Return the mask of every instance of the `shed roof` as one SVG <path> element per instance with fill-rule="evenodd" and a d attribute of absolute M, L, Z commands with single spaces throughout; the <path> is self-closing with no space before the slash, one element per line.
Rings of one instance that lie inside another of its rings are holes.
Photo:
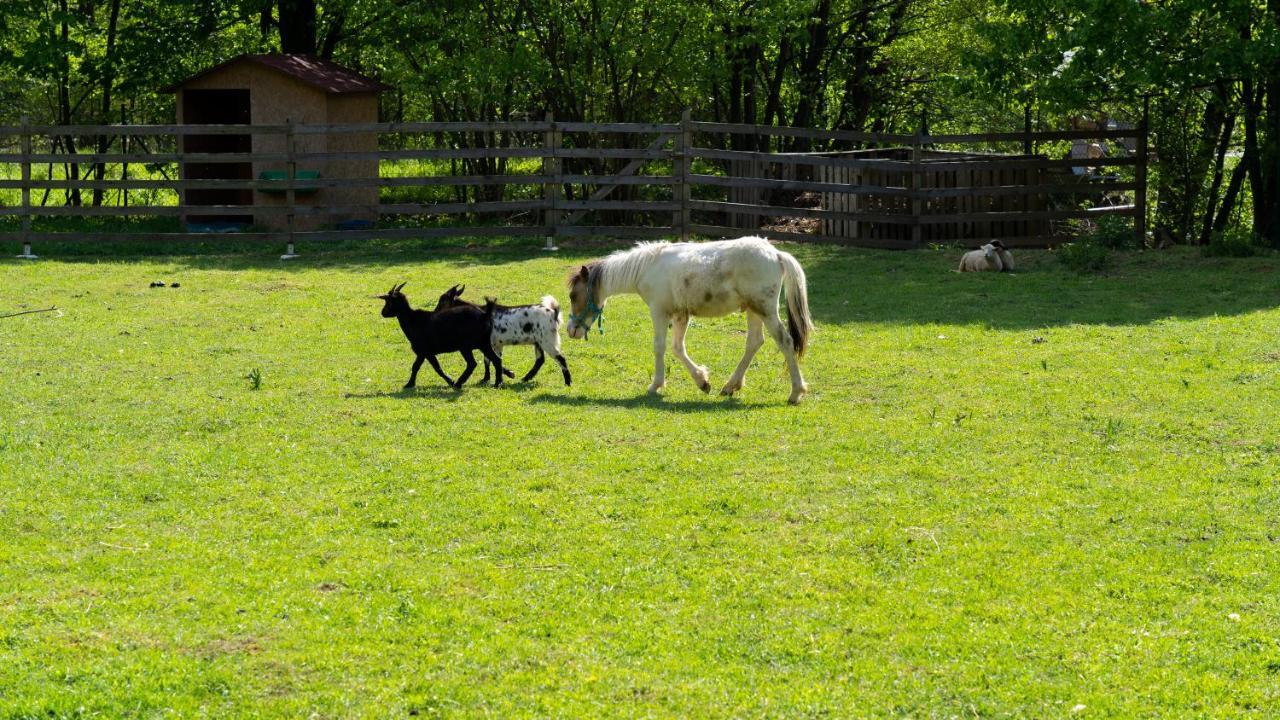
<path fill-rule="evenodd" d="M 244 54 L 202 71 L 186 79 L 163 88 L 167 92 L 175 92 L 187 83 L 238 63 L 247 62 L 271 69 L 330 94 L 340 94 L 384 91 L 390 89 L 388 85 L 327 60 L 310 55 L 296 54 Z"/>

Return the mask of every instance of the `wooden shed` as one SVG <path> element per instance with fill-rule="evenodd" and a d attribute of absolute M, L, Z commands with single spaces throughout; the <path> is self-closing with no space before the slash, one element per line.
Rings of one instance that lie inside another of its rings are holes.
<path fill-rule="evenodd" d="M 329 61 L 306 55 L 246 55 L 219 64 L 165 89 L 176 94 L 178 124 L 317 125 L 375 123 L 378 119 L 378 94 L 389 86 Z M 318 178 L 315 188 L 295 190 L 295 204 L 301 208 L 294 229 L 304 230 L 345 221 L 375 221 L 378 186 L 324 187 L 324 178 L 378 178 L 377 159 L 308 159 L 304 153 L 349 152 L 376 152 L 377 134 L 312 132 L 296 134 L 293 147 L 301 156 L 297 161 L 296 178 Z M 180 151 L 195 153 L 286 153 L 288 137 L 280 133 L 225 134 L 185 135 L 180 138 Z M 222 163 L 182 163 L 179 175 L 184 179 L 255 179 L 267 181 L 286 178 L 287 164 L 284 160 Z M 288 200 L 285 192 L 269 190 L 185 189 L 180 203 L 187 206 L 220 205 L 284 206 Z M 183 220 L 191 224 L 218 223 L 251 223 L 273 229 L 285 229 L 288 215 L 280 212 L 256 212 L 251 215 L 189 215 Z M 306 208 L 345 207 L 354 211 L 334 214 L 307 212 Z"/>

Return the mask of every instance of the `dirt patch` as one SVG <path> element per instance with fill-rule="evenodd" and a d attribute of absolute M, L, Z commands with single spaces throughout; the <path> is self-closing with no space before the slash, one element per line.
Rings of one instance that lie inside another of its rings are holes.
<path fill-rule="evenodd" d="M 238 636 L 215 640 L 208 643 L 201 649 L 200 655 L 206 659 L 213 659 L 224 655 L 247 654 L 251 655 L 260 652 L 262 648 L 257 638 L 252 636 Z"/>
<path fill-rule="evenodd" d="M 255 285 L 251 288 L 256 292 L 264 294 L 303 289 L 302 285 L 297 283 L 285 280 L 272 282 Z"/>
<path fill-rule="evenodd" d="M 770 223 L 763 225 L 762 229 L 768 231 L 813 234 L 818 234 L 820 226 L 820 220 L 816 218 L 772 218 Z"/>

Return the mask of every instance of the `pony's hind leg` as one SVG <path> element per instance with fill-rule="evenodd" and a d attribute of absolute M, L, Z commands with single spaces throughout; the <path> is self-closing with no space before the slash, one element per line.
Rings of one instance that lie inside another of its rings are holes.
<path fill-rule="evenodd" d="M 763 321 L 760 316 L 748 310 L 747 315 L 748 328 L 745 351 L 742 359 L 724 387 L 720 391 L 722 395 L 732 395 L 743 387 L 745 374 L 758 350 L 764 344 L 763 329 Z"/>
<path fill-rule="evenodd" d="M 800 370 L 797 356 L 792 339 L 787 329 L 782 323 L 775 309 L 763 318 L 764 324 L 785 357 L 792 385 L 792 391 L 787 402 L 793 404 L 799 403 L 803 395 L 808 391 Z"/>
<path fill-rule="evenodd" d="M 697 386 L 705 393 L 710 391 L 709 377 L 707 368 L 694 363 L 688 355 L 684 342 L 684 338 L 689 322 L 689 315 L 683 315 L 674 316 L 672 324 L 673 333 L 672 340 L 672 348 L 675 355 L 684 365 Z"/>

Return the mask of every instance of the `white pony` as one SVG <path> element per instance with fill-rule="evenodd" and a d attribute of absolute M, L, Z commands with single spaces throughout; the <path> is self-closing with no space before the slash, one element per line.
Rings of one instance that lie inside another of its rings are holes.
<path fill-rule="evenodd" d="M 657 393 L 665 384 L 664 350 L 668 325 L 673 329 L 672 349 L 703 393 L 710 390 L 708 368 L 694 364 L 685 350 L 684 339 L 690 316 L 719 317 L 740 309 L 747 311 L 748 325 L 745 354 L 720 394 L 731 395 L 742 388 L 746 370 L 764 341 L 762 330 L 766 327 L 785 357 L 793 387 L 788 402 L 798 403 L 807 389 L 797 362 L 806 349 L 813 326 L 809 313 L 805 272 L 792 255 L 776 249 L 760 236 L 739 239 L 699 243 L 642 242 L 635 247 L 583 265 L 568 278 L 572 311 L 566 329 L 571 338 L 587 338 L 592 323 L 603 323 L 603 311 L 609 296 L 626 293 L 638 293 L 649 307 L 654 329 L 654 376 L 648 392 Z M 785 285 L 788 326 L 783 327 L 778 312 L 779 296 Z"/>

